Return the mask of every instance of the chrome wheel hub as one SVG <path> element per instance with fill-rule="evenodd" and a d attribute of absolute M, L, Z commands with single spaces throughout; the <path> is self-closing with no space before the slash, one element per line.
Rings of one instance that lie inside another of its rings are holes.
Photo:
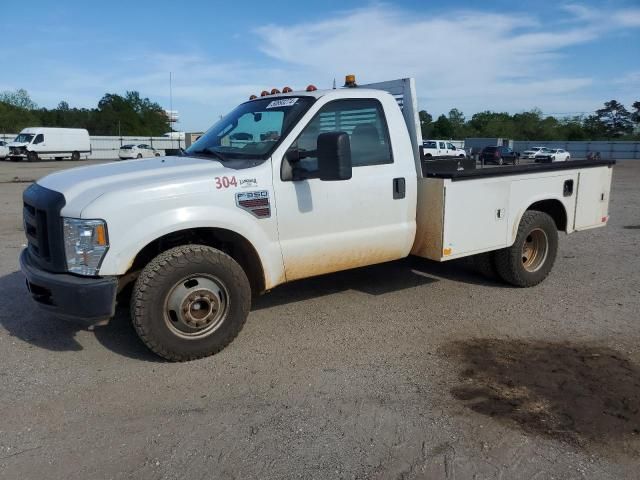
<path fill-rule="evenodd" d="M 198 274 L 186 278 L 177 283 L 170 291 L 166 298 L 165 307 L 165 323 L 174 334 L 184 338 L 201 338 L 210 334 L 217 330 L 224 321 L 228 312 L 228 292 L 222 283 L 215 277 L 203 274 Z"/>

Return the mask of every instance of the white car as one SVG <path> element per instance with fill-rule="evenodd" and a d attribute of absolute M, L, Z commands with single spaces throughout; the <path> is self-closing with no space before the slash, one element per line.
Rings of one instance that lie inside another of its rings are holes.
<path fill-rule="evenodd" d="M 8 157 L 9 153 L 9 147 L 8 147 L 6 142 L 4 141 L 0 141 L 0 159 L 4 160 Z"/>
<path fill-rule="evenodd" d="M 558 162 L 567 161 L 571 160 L 571 156 L 569 152 L 563 149 L 551 149 L 552 153 L 551 154 L 551 161 L 554 162 Z"/>
<path fill-rule="evenodd" d="M 537 159 L 540 157 L 547 158 L 552 152 L 552 150 L 546 147 L 536 146 L 538 147 L 531 147 L 526 150 L 522 152 L 520 158 L 523 159 Z"/>
<path fill-rule="evenodd" d="M 466 157 L 466 153 L 463 149 L 455 147 L 451 142 L 444 140 L 428 140 L 423 142 L 423 150 L 425 158 L 438 157 Z"/>
<path fill-rule="evenodd" d="M 157 157 L 161 155 L 154 148 L 147 144 L 128 144 L 122 146 L 119 151 L 118 155 L 120 159 L 139 159 L 147 157 Z"/>

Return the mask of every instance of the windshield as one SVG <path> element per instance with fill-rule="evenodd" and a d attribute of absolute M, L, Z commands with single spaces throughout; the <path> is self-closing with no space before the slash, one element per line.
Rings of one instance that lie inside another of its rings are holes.
<path fill-rule="evenodd" d="M 239 106 L 212 126 L 208 131 L 186 150 L 187 155 L 209 155 L 221 160 L 233 158 L 263 159 L 268 157 L 289 130 L 314 101 L 313 97 L 281 97 L 277 98 L 268 98 L 250 101 Z"/>
<path fill-rule="evenodd" d="M 34 138 L 34 134 L 22 133 L 18 135 L 17 136 L 14 141 L 20 143 L 30 143 L 33 138 Z"/>

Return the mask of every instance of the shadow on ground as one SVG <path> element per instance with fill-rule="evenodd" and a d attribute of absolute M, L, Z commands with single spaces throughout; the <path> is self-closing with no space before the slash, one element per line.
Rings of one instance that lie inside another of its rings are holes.
<path fill-rule="evenodd" d="M 620 353 L 610 348 L 567 343 L 530 342 L 507 340 L 479 339 L 452 343 L 445 348 L 445 353 L 461 363 L 460 383 L 451 390 L 452 395 L 473 411 L 518 426 L 527 432 L 565 441 L 582 446 L 609 443 L 613 441 L 634 441 L 636 452 L 640 438 L 640 368 Z"/>
<path fill-rule="evenodd" d="M 463 259 L 440 263 L 417 257 L 411 257 L 401 260 L 339 272 L 297 281 L 276 287 L 270 293 L 254 299 L 253 311 L 325 296 L 345 291 L 352 290 L 375 296 L 388 294 L 437 282 L 440 278 L 465 283 L 501 288 L 515 288 L 500 281 L 489 279 L 479 273 L 471 260 Z"/>
<path fill-rule="evenodd" d="M 0 310 L 0 324 L 8 331 L 10 335 L 36 347 L 52 351 L 83 351 L 83 346 L 77 339 L 77 334 L 82 331 L 91 330 L 100 343 L 114 352 L 130 358 L 149 361 L 163 361 L 148 350 L 138 338 L 129 320 L 128 313 L 125 308 L 118 308 L 115 316 L 107 325 L 90 327 L 75 322 L 58 319 L 49 313 L 42 310 L 33 302 L 26 288 L 24 277 L 21 272 L 15 272 L 0 278 L 0 291 L 3 295 L 2 306 Z"/>
<path fill-rule="evenodd" d="M 0 278 L 0 292 L 4 292 L 0 313 L 0 323 L 11 335 L 39 348 L 55 351 L 78 351 L 84 348 L 76 338 L 79 331 L 91 330 L 102 345 L 119 354 L 136 359 L 151 361 L 162 361 L 150 352 L 138 338 L 130 322 L 126 299 L 121 299 L 115 316 L 107 325 L 88 327 L 80 323 L 61 320 L 38 308 L 27 293 L 22 272 L 15 272 Z M 331 274 L 299 281 L 278 287 L 268 294 L 254 299 L 252 310 L 259 310 L 325 296 L 348 290 L 353 290 L 376 296 L 388 294 L 437 282 L 439 277 L 470 283 L 476 283 L 491 286 L 504 286 L 500 284 L 492 282 L 477 274 L 464 263 L 452 262 L 441 264 L 416 258 L 409 258 L 403 260 Z"/>

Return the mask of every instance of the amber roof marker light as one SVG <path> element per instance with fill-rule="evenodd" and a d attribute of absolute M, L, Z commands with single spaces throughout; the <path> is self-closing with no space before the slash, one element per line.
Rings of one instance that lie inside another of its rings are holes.
<path fill-rule="evenodd" d="M 344 87 L 351 88 L 353 88 L 357 87 L 356 78 L 354 74 L 349 74 L 345 76 L 345 82 Z"/>
<path fill-rule="evenodd" d="M 282 93 L 291 93 L 293 91 L 290 87 L 286 86 L 282 89 Z"/>
<path fill-rule="evenodd" d="M 317 90 L 317 87 L 313 85 L 309 85 L 306 87 L 306 91 L 308 92 L 312 92 Z"/>

